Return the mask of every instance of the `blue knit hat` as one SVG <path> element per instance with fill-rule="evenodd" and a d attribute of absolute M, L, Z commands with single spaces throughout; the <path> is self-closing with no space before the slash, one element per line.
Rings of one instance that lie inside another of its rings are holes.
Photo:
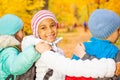
<path fill-rule="evenodd" d="M 22 29 L 23 25 L 23 23 L 21 19 L 15 15 L 11 14 L 7 14 L 3 16 L 0 18 L 0 35 L 13 35 L 21 29 Z"/>
<path fill-rule="evenodd" d="M 91 32 L 93 37 L 100 38 L 107 38 L 108 37 L 115 31 L 120 27 L 120 17 L 115 13 L 110 10 L 100 9 L 98 9 L 94 11 L 91 15 L 88 21 L 88 26 Z"/>

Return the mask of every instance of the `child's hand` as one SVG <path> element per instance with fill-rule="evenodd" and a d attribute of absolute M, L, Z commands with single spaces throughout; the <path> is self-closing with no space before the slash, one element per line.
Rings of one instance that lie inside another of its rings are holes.
<path fill-rule="evenodd" d="M 77 45 L 73 51 L 74 54 L 81 58 L 86 54 L 84 46 L 82 43 L 81 43 L 77 44 Z"/>
<path fill-rule="evenodd" d="M 42 53 L 46 51 L 51 50 L 51 46 L 44 42 L 38 42 L 40 43 L 36 44 L 35 49 L 40 53 Z"/>
<path fill-rule="evenodd" d="M 120 75 L 120 62 L 117 62 L 116 65 L 116 69 L 115 74 L 116 76 Z"/>

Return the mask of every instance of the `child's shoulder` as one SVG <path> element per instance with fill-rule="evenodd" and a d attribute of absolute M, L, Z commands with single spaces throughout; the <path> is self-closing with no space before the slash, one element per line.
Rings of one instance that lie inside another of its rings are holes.
<path fill-rule="evenodd" d="M 16 47 L 18 46 L 10 46 L 5 48 L 4 49 L 4 50 L 9 51 L 13 51 L 20 52 L 20 50 Z"/>
<path fill-rule="evenodd" d="M 58 47 L 58 49 L 57 49 L 60 54 L 65 56 L 65 54 L 63 50 L 64 49 L 62 49 Z"/>
<path fill-rule="evenodd" d="M 2 48 L 0 52 L 0 57 L 12 55 L 10 54 L 18 54 L 20 51 L 17 47 L 11 46 L 10 47 Z"/>
<path fill-rule="evenodd" d="M 38 43 L 39 41 L 40 40 L 36 38 L 32 35 L 28 35 L 30 36 L 25 36 L 22 41 L 21 44 L 22 50 L 31 45 L 34 45 Z"/>
<path fill-rule="evenodd" d="M 28 39 L 36 38 L 32 35 L 27 35 L 29 36 L 25 36 L 23 39 L 23 40 Z"/>
<path fill-rule="evenodd" d="M 115 61 L 118 62 L 120 62 L 120 50 L 119 50 L 115 57 Z"/>

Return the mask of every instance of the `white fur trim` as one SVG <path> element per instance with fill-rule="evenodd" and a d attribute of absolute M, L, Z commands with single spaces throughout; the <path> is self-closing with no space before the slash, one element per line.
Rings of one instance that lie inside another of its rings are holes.
<path fill-rule="evenodd" d="M 23 51 L 26 47 L 27 47 L 31 45 L 35 45 L 37 43 L 35 42 L 39 42 L 34 40 L 35 39 L 33 35 L 31 35 L 29 36 L 24 37 L 21 43 L 21 47 Z"/>
<path fill-rule="evenodd" d="M 23 50 L 27 47 L 31 45 L 35 45 L 41 41 L 46 43 L 52 46 L 52 47 L 56 52 L 57 48 L 56 44 L 63 39 L 61 37 L 56 39 L 53 43 L 48 42 L 43 40 L 39 38 L 37 38 L 32 35 L 31 35 L 29 36 L 24 37 L 21 44 L 22 44 L 21 47 L 22 45 L 22 50 Z"/>
<path fill-rule="evenodd" d="M 14 36 L 6 35 L 0 35 L 0 48 L 4 48 L 10 46 L 19 45 L 20 43 Z"/>

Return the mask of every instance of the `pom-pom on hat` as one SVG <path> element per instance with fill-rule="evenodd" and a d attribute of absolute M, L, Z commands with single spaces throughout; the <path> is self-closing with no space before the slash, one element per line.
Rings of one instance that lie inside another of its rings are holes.
<path fill-rule="evenodd" d="M 90 30 L 90 32 L 91 32 L 93 37 L 100 38 L 107 38 L 108 37 L 115 31 L 120 27 L 120 18 L 117 14 L 110 10 L 100 9 L 98 9 L 94 11 L 91 15 L 88 21 L 88 26 Z"/>
<path fill-rule="evenodd" d="M 23 24 L 23 23 L 21 19 L 17 16 L 12 14 L 7 14 L 3 16 L 0 18 L 0 35 L 13 35 L 19 31 L 21 28 L 22 30 Z"/>
<path fill-rule="evenodd" d="M 52 19 L 57 23 L 58 23 L 56 18 L 54 14 L 48 10 L 42 10 L 38 12 L 33 16 L 31 23 L 31 25 L 32 31 L 34 36 L 38 38 L 38 27 L 41 21 L 47 18 L 51 18 Z"/>

